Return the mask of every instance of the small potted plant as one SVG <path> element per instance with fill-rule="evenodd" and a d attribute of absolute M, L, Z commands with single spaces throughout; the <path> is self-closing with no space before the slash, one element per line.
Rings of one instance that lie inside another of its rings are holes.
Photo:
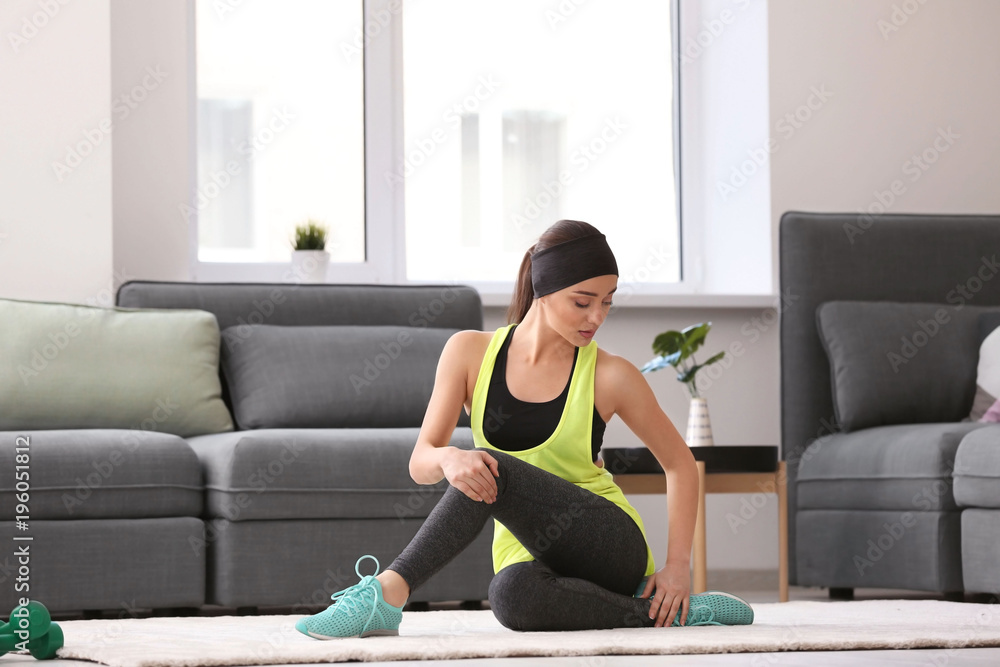
<path fill-rule="evenodd" d="M 328 232 L 327 228 L 311 218 L 306 223 L 295 226 L 295 235 L 291 242 L 293 247 L 292 260 L 292 266 L 293 274 L 298 281 L 308 283 L 325 283 L 330 254 L 325 250 Z"/>
<path fill-rule="evenodd" d="M 677 372 L 677 379 L 686 384 L 691 397 L 691 401 L 687 429 L 686 441 L 689 446 L 709 446 L 714 444 L 707 405 L 707 400 L 699 395 L 696 380 L 697 371 L 724 358 L 724 352 L 720 352 L 701 364 L 696 363 L 693 355 L 702 346 L 711 327 L 711 321 L 689 326 L 681 331 L 667 331 L 657 335 L 651 347 L 658 356 L 646 363 L 640 371 L 644 374 L 672 366 Z"/>

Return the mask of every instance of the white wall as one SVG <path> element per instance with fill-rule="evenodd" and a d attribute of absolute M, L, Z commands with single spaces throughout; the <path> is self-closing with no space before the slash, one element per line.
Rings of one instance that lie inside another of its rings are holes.
<path fill-rule="evenodd" d="M 825 87 L 832 96 L 799 127 L 772 158 L 771 193 L 774 228 L 786 210 L 833 211 L 878 211 L 880 192 L 889 213 L 1000 213 L 1000 131 L 997 126 L 1000 103 L 1000 44 L 995 31 L 1000 21 L 1000 2 L 985 0 L 770 0 L 770 108 L 772 128 L 803 105 L 813 87 Z M 924 171 L 907 161 L 927 150 L 936 161 Z M 940 128 L 958 135 L 949 146 L 943 139 L 937 145 L 948 149 L 935 155 L 934 143 Z M 898 196 L 890 192 L 894 180 L 898 182 Z M 775 232 L 773 251 L 777 254 L 777 236 Z"/>
<path fill-rule="evenodd" d="M 188 16 L 192 4 L 186 0 L 166 2 L 159 0 L 111 0 L 111 67 L 115 117 L 113 152 L 113 247 L 117 286 L 125 279 L 190 280 L 190 236 L 195 231 L 179 210 L 180 203 L 190 203 L 196 175 L 189 159 L 195 129 L 193 108 L 189 103 L 193 77 L 188 50 Z"/>
<path fill-rule="evenodd" d="M 11 0 L 0 4 L 0 145 L 0 297 L 109 304 L 112 297 L 112 244 L 111 137 L 105 132 L 111 117 L 110 25 L 108 0 L 92 0 L 64 5 L 48 3 L 50 15 L 33 0 Z M 54 163 L 66 165 L 57 174 Z"/>
<path fill-rule="evenodd" d="M 0 296 L 111 305 L 118 286 L 127 279 L 190 280 L 188 227 L 177 209 L 193 185 L 188 163 L 188 136 L 193 126 L 188 115 L 187 2 L 164 3 L 153 0 L 96 0 L 63 4 L 20 1 L 4 3 L 0 9 L 0 85 L 6 100 L 0 107 L 0 202 Z"/>
<path fill-rule="evenodd" d="M 681 45 L 680 73 L 681 87 L 681 149 L 685 158 L 681 183 L 685 239 L 690 237 L 684 264 L 685 276 L 703 281 L 700 291 L 707 293 L 738 294 L 771 294 L 777 289 L 771 284 L 771 220 L 769 167 L 768 66 L 768 0 L 680 0 Z"/>

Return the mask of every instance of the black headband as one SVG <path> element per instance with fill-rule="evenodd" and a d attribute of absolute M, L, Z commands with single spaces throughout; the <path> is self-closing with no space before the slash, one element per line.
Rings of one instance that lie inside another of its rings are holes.
<path fill-rule="evenodd" d="M 603 275 L 619 275 L 616 261 L 603 233 L 581 237 L 554 245 L 531 254 L 531 270 L 532 284 L 535 298 L 557 291 L 591 278 Z"/>

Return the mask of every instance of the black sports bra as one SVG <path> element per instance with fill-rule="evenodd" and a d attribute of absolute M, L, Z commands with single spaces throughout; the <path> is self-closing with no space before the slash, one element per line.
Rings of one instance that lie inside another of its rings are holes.
<path fill-rule="evenodd" d="M 507 351 L 514 334 L 515 326 L 511 328 L 496 357 L 484 407 L 483 430 L 488 442 L 498 449 L 506 451 L 522 451 L 536 446 L 548 439 L 555 430 L 562 416 L 579 353 L 579 346 L 575 349 L 573 365 L 570 376 L 561 394 L 553 400 L 539 403 L 521 401 L 510 394 L 506 381 Z M 601 447 L 606 426 L 595 405 L 593 410 L 592 441 L 592 459 L 596 460 Z"/>

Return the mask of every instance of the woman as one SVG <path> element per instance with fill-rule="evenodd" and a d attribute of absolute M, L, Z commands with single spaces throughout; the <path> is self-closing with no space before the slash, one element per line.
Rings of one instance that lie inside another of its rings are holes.
<path fill-rule="evenodd" d="M 410 462 L 410 476 L 420 484 L 434 484 L 446 477 L 450 485 L 409 545 L 382 574 L 361 577 L 358 560 L 360 583 L 334 594 L 331 607 L 296 624 L 299 631 L 319 639 L 397 634 L 407 596 L 448 563 L 477 537 L 488 519 L 495 518 L 493 549 L 494 577 L 488 590 L 491 608 L 502 625 L 515 630 L 565 630 L 694 624 L 750 624 L 754 611 L 738 597 L 716 592 L 689 596 L 690 556 L 698 494 L 695 460 L 637 368 L 627 360 L 599 349 L 592 338 L 608 314 L 618 275 L 617 264 L 603 234 L 585 222 L 561 220 L 545 231 L 523 257 L 507 324 L 494 332 L 462 331 L 451 336 L 442 352 L 430 401 Z M 657 571 L 641 519 L 597 457 L 607 422 L 617 414 L 649 448 L 666 471 L 670 515 L 668 551 L 664 567 Z M 448 446 L 461 408 L 470 414 L 475 446 L 471 451 Z"/>

